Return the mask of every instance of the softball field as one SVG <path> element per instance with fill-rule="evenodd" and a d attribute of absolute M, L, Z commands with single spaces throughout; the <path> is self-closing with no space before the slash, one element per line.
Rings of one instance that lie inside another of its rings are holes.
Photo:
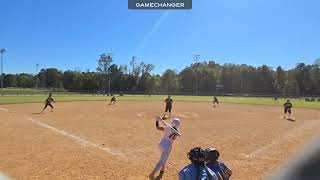
<path fill-rule="evenodd" d="M 129 179 L 134 180 L 147 179 L 150 172 L 158 160 L 160 155 L 157 145 L 163 133 L 156 130 L 154 117 L 163 113 L 164 102 L 151 101 L 147 102 L 139 101 L 122 101 L 114 105 L 109 106 L 107 101 L 89 101 L 87 102 L 58 102 L 53 113 L 48 108 L 45 114 L 38 114 L 42 109 L 42 103 L 0 105 L 0 174 L 4 174 L 11 179 Z M 286 163 L 288 159 L 294 158 L 305 145 L 320 132 L 320 110 L 297 108 L 293 109 L 294 122 L 283 119 L 283 111 L 281 107 L 275 106 L 232 104 L 221 104 L 220 108 L 213 108 L 211 102 L 175 102 L 173 108 L 173 116 L 181 118 L 181 129 L 182 137 L 177 138 L 167 164 L 165 173 L 162 179 L 177 179 L 179 170 L 189 163 L 186 155 L 189 150 L 196 146 L 217 148 L 221 153 L 220 160 L 230 166 L 233 171 L 232 179 L 243 180 L 265 178 L 277 168 Z"/>

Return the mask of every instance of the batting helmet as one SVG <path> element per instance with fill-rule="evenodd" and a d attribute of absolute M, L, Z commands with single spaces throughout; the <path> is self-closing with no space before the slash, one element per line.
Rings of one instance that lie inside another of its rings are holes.
<path fill-rule="evenodd" d="M 177 128 L 179 128 L 180 123 L 180 119 L 176 118 L 175 118 L 170 122 L 172 123 L 170 123 L 172 127 Z"/>

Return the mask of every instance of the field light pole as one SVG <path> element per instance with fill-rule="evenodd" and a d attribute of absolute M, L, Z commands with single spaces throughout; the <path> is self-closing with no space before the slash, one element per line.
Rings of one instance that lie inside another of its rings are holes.
<path fill-rule="evenodd" d="M 198 84 L 197 75 L 193 66 L 193 71 L 195 75 L 196 84 L 195 85 L 195 94 L 197 97 L 198 91 L 197 93 L 198 89 Z M 194 55 L 194 64 L 197 63 L 200 56 L 201 55 Z"/>
<path fill-rule="evenodd" d="M 108 69 L 108 95 L 111 96 L 111 89 L 110 84 L 111 86 L 110 77 L 110 69 L 112 58 L 112 53 L 108 53 L 107 55 L 109 61 L 110 59 L 110 63 Z"/>
<path fill-rule="evenodd" d="M 3 90 L 3 54 L 7 51 L 4 49 L 0 49 L 1 57 L 1 91 L 2 97 L 4 95 Z"/>
<path fill-rule="evenodd" d="M 36 87 L 37 89 L 39 85 L 39 81 L 38 74 L 39 64 L 36 64 Z"/>

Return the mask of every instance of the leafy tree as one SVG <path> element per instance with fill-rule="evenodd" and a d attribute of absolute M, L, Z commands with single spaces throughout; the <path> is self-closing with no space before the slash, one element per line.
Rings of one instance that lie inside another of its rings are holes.
<path fill-rule="evenodd" d="M 310 73 L 311 67 L 309 66 L 307 66 L 303 63 L 298 63 L 295 69 L 295 77 L 297 84 L 298 89 L 297 90 L 298 95 L 305 95 L 305 94 L 308 90 L 310 83 Z"/>
<path fill-rule="evenodd" d="M 154 83 L 152 83 L 148 82 L 148 81 L 152 81 L 155 80 L 149 77 L 151 77 L 151 73 L 155 66 L 152 64 L 148 64 L 142 63 L 141 72 L 141 77 L 139 83 L 139 89 L 145 91 L 147 91 L 147 86 L 146 88 L 147 84 L 148 83 L 149 83 L 148 86 L 149 86 Z M 148 91 L 150 91 L 150 88 L 153 89 L 155 88 L 153 87 L 148 87 L 149 89 Z"/>
<path fill-rule="evenodd" d="M 258 86 L 258 92 L 261 93 L 273 93 L 273 81 L 274 81 L 272 76 L 273 72 L 272 72 L 271 68 L 265 65 L 261 65 L 263 66 L 257 68 L 258 81 L 256 85 Z"/>
<path fill-rule="evenodd" d="M 180 77 L 179 79 L 181 86 L 181 90 L 184 92 L 192 92 L 193 90 L 193 79 L 195 78 L 194 73 L 194 71 L 189 67 L 188 67 L 184 69 L 180 72 L 179 77 Z"/>
<path fill-rule="evenodd" d="M 158 76 L 147 76 L 145 86 L 145 92 L 148 94 L 155 94 L 160 91 L 160 77 Z"/>
<path fill-rule="evenodd" d="M 286 73 L 281 67 L 282 66 L 278 66 L 276 70 L 275 75 L 274 88 L 276 93 L 279 93 L 284 94 L 286 85 L 287 84 L 287 80 Z"/>
<path fill-rule="evenodd" d="M 176 92 L 178 88 L 177 74 L 176 73 L 174 70 L 169 69 L 165 71 L 161 77 L 161 87 L 164 93 L 171 94 Z"/>
<path fill-rule="evenodd" d="M 3 79 L 4 85 L 4 87 L 17 87 L 18 82 L 17 81 L 17 76 L 12 74 L 6 74 Z"/>
<path fill-rule="evenodd" d="M 230 93 L 256 93 L 271 94 L 275 93 L 305 95 L 313 95 L 320 94 L 320 59 L 316 60 L 314 64 L 309 65 L 302 63 L 298 63 L 294 69 L 286 70 L 279 66 L 274 70 L 270 67 L 264 65 L 256 67 L 244 64 L 218 64 L 213 61 L 209 61 L 199 62 L 186 67 L 178 74 L 174 70 L 168 69 L 162 75 L 152 74 L 155 65 L 142 62 L 138 63 L 134 57 L 130 63 L 132 66 L 132 71 L 128 72 L 128 66 L 113 64 L 111 56 L 106 54 L 101 54 L 98 60 L 98 67 L 96 72 L 85 71 L 85 72 L 68 70 L 63 72 L 55 68 L 41 69 L 39 74 L 35 75 L 23 73 L 19 74 L 6 74 L 4 77 L 4 87 L 17 87 L 30 88 L 35 87 L 35 81 L 37 76 L 39 80 L 39 87 L 54 88 L 62 88 L 72 91 L 98 91 L 105 90 L 108 85 L 108 79 L 110 74 L 111 85 L 114 92 L 127 91 L 140 91 L 148 94 L 165 93 L 181 93 L 194 94 L 196 89 L 196 83 L 198 92 L 215 92 L 218 84 L 224 86 L 223 92 Z"/>
<path fill-rule="evenodd" d="M 133 56 L 130 62 L 130 64 L 132 67 L 132 76 L 134 73 L 136 62 L 136 58 L 137 57 Z"/>
<path fill-rule="evenodd" d="M 22 73 L 18 75 L 17 80 L 17 87 L 21 87 L 30 88 L 35 86 L 35 80 L 33 76 L 29 74 L 23 73 Z"/>
<path fill-rule="evenodd" d="M 110 68 L 111 64 L 113 61 L 111 55 L 112 54 L 101 54 L 98 60 L 97 59 L 98 63 L 97 71 L 101 73 L 106 76 L 106 80 L 111 81 L 110 72 Z M 109 84 L 107 83 L 106 83 L 104 84 Z M 110 87 L 109 87 L 107 88 L 112 88 Z M 105 87 L 106 89 L 106 86 Z"/>
<path fill-rule="evenodd" d="M 63 85 L 65 89 L 69 90 L 73 90 L 77 89 L 77 85 L 75 84 L 76 82 L 76 73 L 78 72 L 74 72 L 69 70 L 67 72 L 66 70 L 63 74 Z"/>

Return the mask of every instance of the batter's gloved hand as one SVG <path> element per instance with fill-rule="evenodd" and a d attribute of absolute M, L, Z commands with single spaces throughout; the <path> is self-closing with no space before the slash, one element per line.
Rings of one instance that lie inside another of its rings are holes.
<path fill-rule="evenodd" d="M 162 120 L 162 117 L 158 116 L 156 116 L 156 121 L 158 121 Z"/>

